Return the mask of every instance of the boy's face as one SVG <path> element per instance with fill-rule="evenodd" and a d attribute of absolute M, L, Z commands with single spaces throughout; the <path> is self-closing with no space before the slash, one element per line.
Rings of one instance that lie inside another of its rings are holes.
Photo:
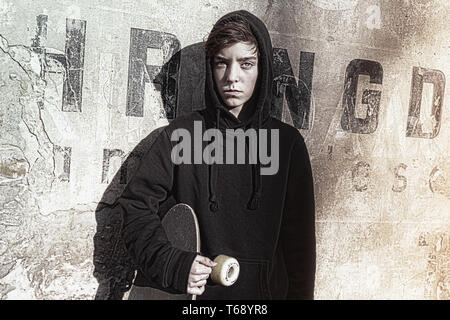
<path fill-rule="evenodd" d="M 253 94 L 258 75 L 258 56 L 254 49 L 254 45 L 244 42 L 239 42 L 222 49 L 214 56 L 213 72 L 216 85 L 222 99 L 232 113 L 236 115 L 240 112 L 244 103 L 248 101 Z"/>

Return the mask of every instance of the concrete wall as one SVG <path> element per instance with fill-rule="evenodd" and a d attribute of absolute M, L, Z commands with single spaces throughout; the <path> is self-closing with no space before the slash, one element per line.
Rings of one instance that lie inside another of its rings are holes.
<path fill-rule="evenodd" d="M 316 290 L 316 299 L 449 299 L 450 122 L 448 85 L 445 78 L 450 74 L 449 25 L 450 4 L 439 0 L 251 1 L 176 1 L 0 0 L 0 299 L 81 299 L 121 297 L 133 275 L 133 267 L 123 250 L 118 234 L 120 219 L 108 213 L 108 206 L 121 191 L 143 153 L 147 150 L 159 128 L 201 101 L 203 64 L 200 44 L 218 18 L 232 10 L 247 9 L 261 18 L 269 28 L 275 50 L 277 98 L 273 114 L 297 127 L 306 139 L 311 155 L 316 185 L 318 256 Z"/>

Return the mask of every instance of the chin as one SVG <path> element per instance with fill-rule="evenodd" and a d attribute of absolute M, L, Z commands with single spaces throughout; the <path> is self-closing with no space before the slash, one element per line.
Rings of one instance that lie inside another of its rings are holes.
<path fill-rule="evenodd" d="M 235 108 L 243 104 L 239 103 L 230 103 L 226 102 L 226 104 L 228 107 L 229 108 Z"/>
<path fill-rule="evenodd" d="M 227 107 L 230 109 L 243 105 L 246 101 L 242 100 L 232 99 L 225 99 L 224 101 Z"/>

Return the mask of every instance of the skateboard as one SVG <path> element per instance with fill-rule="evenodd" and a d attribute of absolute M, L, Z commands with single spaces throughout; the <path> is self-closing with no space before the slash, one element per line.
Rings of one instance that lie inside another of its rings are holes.
<path fill-rule="evenodd" d="M 173 246 L 179 249 L 194 252 L 200 252 L 200 238 L 198 221 L 193 209 L 189 206 L 185 204 L 176 204 L 167 211 L 162 218 L 161 222 L 168 239 Z M 155 288 L 147 287 L 145 288 L 139 288 L 140 292 L 140 298 L 148 300 L 195 300 L 197 296 L 189 294 L 177 294 L 169 293 Z"/>
<path fill-rule="evenodd" d="M 200 233 L 198 221 L 195 212 L 189 205 L 180 203 L 173 206 L 165 213 L 161 221 L 162 225 L 171 244 L 175 247 L 182 250 L 194 252 L 200 252 Z M 219 264 L 213 268 L 210 278 L 214 282 L 224 286 L 230 286 L 237 280 L 239 273 L 239 264 L 236 259 L 223 255 L 219 255 L 213 260 Z M 144 288 L 135 289 L 141 291 L 133 293 L 133 296 L 138 299 L 155 300 L 196 300 L 196 295 L 186 294 L 173 294 L 155 288 L 148 287 Z"/>

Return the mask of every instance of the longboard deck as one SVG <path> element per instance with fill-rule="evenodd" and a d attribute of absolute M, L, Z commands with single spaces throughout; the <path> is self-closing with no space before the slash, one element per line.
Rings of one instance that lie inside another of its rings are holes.
<path fill-rule="evenodd" d="M 167 211 L 167 212 L 162 219 L 162 225 L 170 242 L 173 246 L 182 250 L 197 252 L 200 252 L 200 238 L 198 222 L 194 210 L 189 206 L 185 204 L 177 204 Z M 128 299 L 133 300 L 195 300 L 195 295 L 187 294 L 172 294 L 164 291 L 149 287 L 139 287 L 133 286 L 130 292 Z"/>

